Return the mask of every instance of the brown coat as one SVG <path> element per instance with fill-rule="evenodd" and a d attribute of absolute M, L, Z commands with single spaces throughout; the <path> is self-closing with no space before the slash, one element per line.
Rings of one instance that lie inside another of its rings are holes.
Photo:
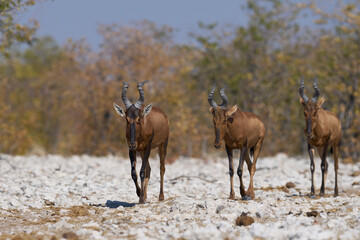
<path fill-rule="evenodd" d="M 252 113 L 247 112 L 243 112 L 237 109 L 235 113 L 232 115 L 233 121 L 231 124 L 228 120 L 226 131 L 224 138 L 225 144 L 231 149 L 242 149 L 244 144 L 247 138 L 247 148 L 249 149 L 255 146 L 257 142 L 265 137 L 265 127 L 263 123 L 258 116 Z"/>
<path fill-rule="evenodd" d="M 169 122 L 167 117 L 161 109 L 157 107 L 152 107 L 151 112 L 144 118 L 144 122 L 141 125 L 141 129 L 139 135 L 137 139 L 138 144 L 137 151 L 145 151 L 148 143 L 149 143 L 151 139 L 151 149 L 153 149 L 160 146 L 160 145 L 165 143 L 169 136 Z M 129 142 L 130 138 L 130 131 L 127 131 L 126 136 Z"/>
<path fill-rule="evenodd" d="M 325 145 L 326 141 L 328 141 L 329 146 L 335 145 L 339 145 L 340 140 L 341 136 L 341 122 L 340 120 L 334 113 L 324 109 L 320 108 L 318 111 L 317 115 L 317 119 L 315 122 L 315 126 L 313 129 L 313 134 L 312 138 L 308 139 L 308 143 L 316 147 L 321 147 Z"/>

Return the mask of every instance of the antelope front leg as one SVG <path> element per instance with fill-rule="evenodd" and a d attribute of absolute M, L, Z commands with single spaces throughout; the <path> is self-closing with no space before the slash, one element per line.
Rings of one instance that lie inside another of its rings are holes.
<path fill-rule="evenodd" d="M 140 196 L 139 203 L 145 203 L 147 198 L 147 188 L 150 176 L 151 170 L 149 162 L 149 157 L 151 148 L 149 147 L 151 146 L 150 143 L 145 151 L 140 153 L 142 158 L 142 164 L 140 172 L 141 184 L 141 192 Z"/>
<path fill-rule="evenodd" d="M 140 197 L 140 193 L 141 191 L 137 181 L 136 164 L 136 151 L 129 150 L 129 155 L 131 163 L 131 175 L 136 187 L 136 192 L 138 197 Z"/>
<path fill-rule="evenodd" d="M 314 158 L 315 152 L 314 147 L 309 144 L 308 145 L 308 151 L 310 158 L 310 162 L 311 178 L 311 189 L 310 196 L 314 196 L 315 195 L 314 180 L 314 173 L 315 169 Z"/>
<path fill-rule="evenodd" d="M 231 187 L 230 194 L 229 199 L 230 199 L 234 200 L 235 198 L 235 194 L 233 186 L 233 178 L 234 174 L 233 165 L 233 158 L 232 151 L 226 144 L 226 150 L 228 157 L 229 163 L 229 167 L 230 183 L 230 189 Z"/>
<path fill-rule="evenodd" d="M 320 191 L 320 196 L 324 196 L 325 194 L 325 184 L 327 173 L 328 168 L 328 164 L 326 160 L 328 147 L 328 141 L 327 141 L 324 146 L 321 159 L 323 161 L 321 161 L 322 179 L 322 183 Z"/>
<path fill-rule="evenodd" d="M 238 177 L 239 175 L 240 185 L 240 192 L 243 200 L 247 200 L 249 199 L 245 196 L 246 194 L 242 178 L 243 167 L 245 154 L 247 154 L 247 144 L 246 142 L 241 150 L 239 164 L 237 171 Z"/>

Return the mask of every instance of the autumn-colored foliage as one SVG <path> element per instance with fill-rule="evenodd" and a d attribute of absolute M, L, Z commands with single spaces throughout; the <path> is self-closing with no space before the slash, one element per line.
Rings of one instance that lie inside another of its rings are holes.
<path fill-rule="evenodd" d="M 9 58 L 9 49 L 14 43 L 18 42 L 22 42 L 31 43 L 33 39 L 32 40 L 32 36 L 38 27 L 38 23 L 32 19 L 31 23 L 25 24 L 21 24 L 16 21 L 15 16 L 26 8 L 35 4 L 35 0 L 0 0 L 0 53 Z"/>
<path fill-rule="evenodd" d="M 306 153 L 306 142 L 303 135 L 304 119 L 299 100 L 298 89 L 301 75 L 305 79 L 308 95 L 312 94 L 311 84 L 316 75 L 321 93 L 325 98 L 324 107 L 336 113 L 342 121 L 343 134 L 340 157 L 347 162 L 360 160 L 360 91 L 359 87 L 360 71 L 360 22 L 359 3 L 342 3 L 336 12 L 328 13 L 311 1 L 301 4 L 275 1 L 248 1 L 249 23 L 245 26 L 225 29 L 215 24 L 201 24 L 202 34 L 192 34 L 198 43 L 194 45 L 181 45 L 173 41 L 171 27 L 159 26 L 149 22 L 142 22 L 131 26 L 105 25 L 98 28 L 103 40 L 99 51 L 92 51 L 85 41 L 71 42 L 61 47 L 49 37 L 42 38 L 24 50 L 5 50 L 11 54 L 0 62 L 0 152 L 14 154 L 37 153 L 80 154 L 104 155 L 111 153 L 127 153 L 123 119 L 117 117 L 112 107 L 113 101 L 122 104 L 121 97 L 122 81 L 130 83 L 128 98 L 134 102 L 138 97 L 135 83 L 146 80 L 151 82 L 145 86 L 145 104 L 151 103 L 162 108 L 169 117 L 170 125 L 169 155 L 201 156 L 208 153 L 221 154 L 213 149 L 214 134 L 207 99 L 211 86 L 215 83 L 220 87 L 228 85 L 226 92 L 230 100 L 229 106 L 237 104 L 240 109 L 256 113 L 265 123 L 267 131 L 261 155 L 271 155 L 281 151 L 292 155 Z M 312 29 L 298 22 L 303 11 L 310 12 L 315 22 Z"/>

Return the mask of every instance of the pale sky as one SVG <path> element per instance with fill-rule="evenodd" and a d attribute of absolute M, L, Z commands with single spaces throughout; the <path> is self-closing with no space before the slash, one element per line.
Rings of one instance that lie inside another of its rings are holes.
<path fill-rule="evenodd" d="M 234 26 L 245 25 L 247 20 L 246 13 L 240 8 L 246 4 L 246 0 L 183 0 L 179 1 L 163 0 L 127 0 L 129 1 L 118 0 L 46 0 L 30 8 L 24 13 L 19 16 L 21 22 L 26 22 L 29 18 L 34 18 L 38 20 L 40 25 L 37 34 L 39 36 L 50 35 L 55 38 L 60 45 L 64 44 L 69 37 L 76 40 L 84 37 L 93 49 L 97 49 L 101 41 L 101 37 L 97 32 L 98 24 L 122 24 L 127 25 L 144 20 L 152 21 L 159 25 L 167 25 L 178 30 L 174 33 L 175 41 L 183 43 L 188 43 L 192 41 L 188 34 L 190 32 L 195 32 L 199 31 L 198 22 L 201 21 L 207 24 L 216 22 L 221 25 L 230 24 Z"/>

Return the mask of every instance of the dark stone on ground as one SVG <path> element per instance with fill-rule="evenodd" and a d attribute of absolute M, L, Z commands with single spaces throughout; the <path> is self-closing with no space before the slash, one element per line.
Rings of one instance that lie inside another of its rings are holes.
<path fill-rule="evenodd" d="M 216 210 L 216 212 L 217 214 L 221 212 L 225 207 L 224 205 L 219 205 Z"/>
<path fill-rule="evenodd" d="M 320 214 L 316 211 L 314 210 L 309 212 L 308 212 L 305 214 L 309 217 L 316 217 Z"/>
<path fill-rule="evenodd" d="M 239 215 L 236 220 L 236 225 L 239 226 L 248 226 L 252 224 L 253 222 L 254 224 L 254 219 L 251 217 L 247 216 L 247 214 L 243 212 L 240 217 Z"/>
<path fill-rule="evenodd" d="M 287 182 L 286 185 L 287 188 L 295 188 L 295 184 L 291 182 Z"/>
<path fill-rule="evenodd" d="M 53 206 L 56 204 L 53 202 L 48 200 L 44 200 L 45 205 L 49 206 Z"/>
<path fill-rule="evenodd" d="M 79 238 L 76 233 L 72 232 L 67 232 L 63 234 L 62 237 L 66 239 L 73 240 L 78 240 Z"/>

